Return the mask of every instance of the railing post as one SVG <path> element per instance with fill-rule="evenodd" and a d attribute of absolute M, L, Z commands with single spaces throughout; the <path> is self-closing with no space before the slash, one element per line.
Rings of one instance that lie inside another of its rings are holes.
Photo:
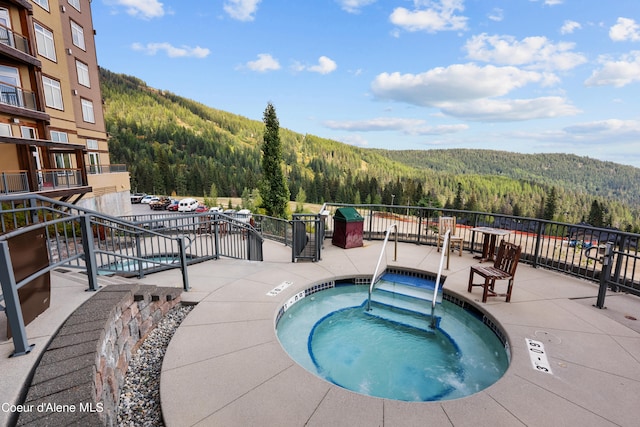
<path fill-rule="evenodd" d="M 9 189 L 6 177 L 6 173 L 4 172 L 2 172 L 2 187 L 3 191 L 2 192 L 6 194 L 9 194 Z"/>
<path fill-rule="evenodd" d="M 599 289 L 598 294 L 597 301 L 595 306 L 600 309 L 606 308 L 604 304 L 606 293 L 610 279 L 612 264 L 613 252 L 611 243 L 607 243 L 605 249 L 605 253 L 602 260 L 603 264 L 601 273 Z"/>
<path fill-rule="evenodd" d="M 183 287 L 184 291 L 189 291 L 190 287 L 188 278 L 187 267 L 186 249 L 185 247 L 184 236 L 179 236 L 178 239 L 179 250 L 181 269 L 183 283 Z"/>
<path fill-rule="evenodd" d="M 537 221 L 536 238 L 533 256 L 532 265 L 533 268 L 537 268 L 541 245 L 542 237 L 544 230 L 544 223 L 541 221 Z"/>
<path fill-rule="evenodd" d="M 373 209 L 374 208 L 370 207 L 369 212 L 369 220 L 368 233 L 369 235 L 368 240 L 372 240 L 372 234 L 373 224 L 372 226 L 373 218 Z"/>
<path fill-rule="evenodd" d="M 139 259 L 143 257 L 142 256 L 141 241 L 139 232 L 137 232 L 135 237 L 136 245 L 136 257 L 139 258 L 137 262 L 138 268 L 138 278 L 140 279 L 144 278 L 144 271 L 142 263 L 143 262 Z"/>
<path fill-rule="evenodd" d="M 80 217 L 80 220 L 82 232 L 82 242 L 87 273 L 89 284 L 89 291 L 97 291 L 99 287 L 97 280 L 97 266 L 95 256 L 93 233 L 89 213 Z"/>
<path fill-rule="evenodd" d="M 7 241 L 0 241 L 0 284 L 2 291 L 5 304 L 5 309 L 7 320 L 11 330 L 14 347 L 14 352 L 11 357 L 24 355 L 29 353 L 32 349 L 34 345 L 29 345 L 27 341 L 26 331 L 19 298 Z"/>

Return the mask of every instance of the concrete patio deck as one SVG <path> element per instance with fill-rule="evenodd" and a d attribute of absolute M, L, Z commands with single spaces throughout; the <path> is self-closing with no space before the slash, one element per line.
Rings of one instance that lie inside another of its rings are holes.
<path fill-rule="evenodd" d="M 320 262 L 291 263 L 287 257 L 290 249 L 270 243 L 265 248 L 265 262 L 224 261 L 193 266 L 189 272 L 193 289 L 185 299 L 194 298 L 199 304 L 180 327 L 173 339 L 166 355 L 161 378 L 161 395 L 164 418 L 169 426 L 314 426 L 405 426 L 444 425 L 538 426 L 561 425 L 599 426 L 611 425 L 635 426 L 640 418 L 640 325 L 624 315 L 640 318 L 640 299 L 616 294 L 607 297 L 608 310 L 593 308 L 598 288 L 594 284 L 523 264 L 519 266 L 511 303 L 495 298 L 484 304 L 476 302 L 507 331 L 512 353 L 511 365 L 504 377 L 488 389 L 466 398 L 444 402 L 409 403 L 363 396 L 331 384 L 306 371 L 290 359 L 277 340 L 273 324 L 277 310 L 294 294 L 323 279 L 373 273 L 381 248 L 381 242 L 365 242 L 364 247 L 345 250 L 326 244 Z M 466 290 L 470 265 L 478 261 L 466 253 L 462 258 L 452 255 L 445 286 L 448 291 L 477 302 L 482 295 L 477 287 L 471 295 Z M 397 261 L 388 263 L 435 272 L 440 258 L 434 247 L 399 244 Z M 533 370 L 524 338 L 531 338 L 544 343 L 553 375 Z M 274 298 L 265 294 L 286 280 L 294 284 Z M 170 272 L 161 278 L 168 283 L 179 283 L 179 272 Z M 144 279 L 159 284 L 157 277 Z"/>
<path fill-rule="evenodd" d="M 222 260 L 189 266 L 190 292 L 183 294 L 183 300 L 199 303 L 176 332 L 165 357 L 161 379 L 161 398 L 164 418 L 168 426 L 425 426 L 518 426 L 578 425 L 583 426 L 637 426 L 640 415 L 640 320 L 640 299 L 622 294 L 608 294 L 605 311 L 593 307 L 598 289 L 595 284 L 524 264 L 518 267 L 511 303 L 505 303 L 503 298 L 490 298 L 487 304 L 480 303 L 481 292 L 477 287 L 470 295 L 466 290 L 470 265 L 478 262 L 469 254 L 452 256 L 445 286 L 448 291 L 470 301 L 488 313 L 508 335 L 511 351 L 511 364 L 505 375 L 494 385 L 470 397 L 440 402 L 402 402 L 359 395 L 324 381 L 300 367 L 290 359 L 277 340 L 274 323 L 277 310 L 294 294 L 321 280 L 372 273 L 381 250 L 381 242 L 365 242 L 364 247 L 345 250 L 333 246 L 326 240 L 321 262 L 290 263 L 290 249 L 273 242 L 264 242 L 265 262 Z M 7 359 L 12 343 L 0 342 L 0 369 L 2 376 L 0 403 L 11 401 L 16 385 L 28 375 L 29 368 L 37 359 L 33 354 L 14 359 Z M 30 339 L 40 347 L 47 342 L 44 317 L 63 317 L 91 295 L 56 276 L 53 287 L 65 292 L 64 307 L 43 315 L 27 328 Z M 440 259 L 435 247 L 400 243 L 396 262 L 391 261 L 392 247 L 387 248 L 388 264 L 435 272 Z M 525 337 L 543 342 L 553 375 L 533 370 Z M 180 271 L 169 271 L 148 276 L 140 282 L 162 286 L 181 286 Z M 276 296 L 267 296 L 268 291 L 288 280 L 294 284 Z M 0 425 L 9 418 L 0 411 Z"/>

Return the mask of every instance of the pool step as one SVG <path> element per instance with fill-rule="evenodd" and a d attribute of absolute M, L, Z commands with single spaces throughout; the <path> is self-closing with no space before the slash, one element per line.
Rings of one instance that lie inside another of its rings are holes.
<path fill-rule="evenodd" d="M 410 284 L 399 283 L 395 281 L 388 281 L 384 275 L 383 278 L 375 285 L 372 297 L 378 291 L 384 291 L 430 302 L 433 300 L 433 284 L 429 287 L 421 286 L 417 286 Z M 436 298 L 436 303 L 442 303 L 442 291 L 441 287 L 438 291 Z"/>
<path fill-rule="evenodd" d="M 379 301 L 372 299 L 371 303 L 370 310 L 364 312 L 368 315 L 391 322 L 428 332 L 434 332 L 432 325 L 432 320 L 429 307 L 428 313 L 423 310 L 419 311 L 399 307 L 395 305 L 389 305 Z M 440 316 L 435 316 L 435 327 L 439 327 Z"/>

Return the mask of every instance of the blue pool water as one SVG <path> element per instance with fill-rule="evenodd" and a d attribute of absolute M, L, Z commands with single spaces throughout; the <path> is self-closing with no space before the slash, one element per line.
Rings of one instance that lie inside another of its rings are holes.
<path fill-rule="evenodd" d="M 370 312 L 365 311 L 369 286 L 355 285 L 342 285 L 309 295 L 289 307 L 277 323 L 277 335 L 283 347 L 295 361 L 308 370 L 330 382 L 362 394 L 405 401 L 429 401 L 455 399 L 475 393 L 491 385 L 501 377 L 508 367 L 509 357 L 501 341 L 477 316 L 446 300 L 436 306 L 437 328 L 431 328 L 430 316 L 395 309 L 379 304 L 373 304 Z M 401 296 L 393 296 L 403 300 L 404 307 L 427 305 L 425 312 L 430 312 L 431 303 Z"/>

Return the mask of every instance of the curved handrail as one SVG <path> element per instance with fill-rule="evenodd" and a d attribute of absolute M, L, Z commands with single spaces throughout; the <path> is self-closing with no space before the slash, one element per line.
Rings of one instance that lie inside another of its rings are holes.
<path fill-rule="evenodd" d="M 444 237 L 440 262 L 434 286 L 434 292 L 432 300 L 431 313 L 431 327 L 435 329 L 435 309 L 438 290 L 442 273 L 445 255 L 449 256 L 449 248 L 448 246 L 451 230 L 447 229 Z"/>
<path fill-rule="evenodd" d="M 394 258 L 394 262 L 397 258 L 397 225 L 398 224 L 394 223 L 387 229 L 383 243 L 382 249 L 376 266 L 372 277 L 371 282 L 368 293 L 367 311 L 370 311 L 371 295 L 374 287 L 377 281 L 378 270 L 379 270 L 385 251 L 386 247 L 391 231 L 391 230 L 395 228 L 395 237 Z"/>

